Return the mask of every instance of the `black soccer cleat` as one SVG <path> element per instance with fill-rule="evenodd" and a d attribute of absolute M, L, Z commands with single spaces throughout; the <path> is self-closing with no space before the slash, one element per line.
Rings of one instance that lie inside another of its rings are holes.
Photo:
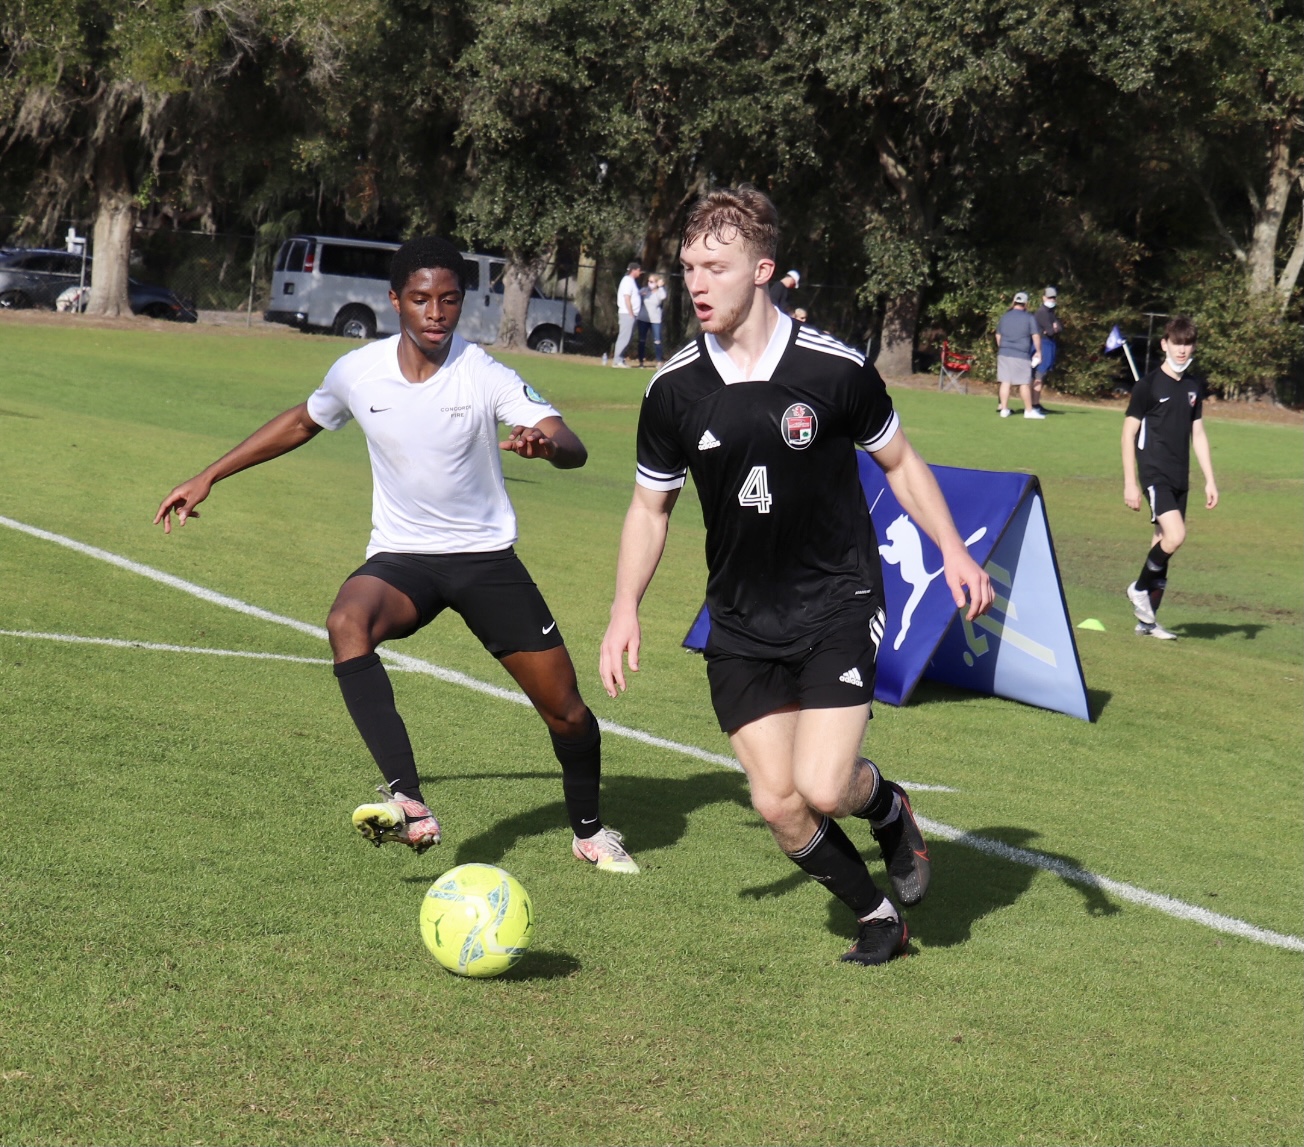
<path fill-rule="evenodd" d="M 909 936 L 905 921 L 899 919 L 872 919 L 861 923 L 859 934 L 855 943 L 840 957 L 841 961 L 868 966 L 881 965 L 906 952 Z"/>
<path fill-rule="evenodd" d="M 916 821 L 906 791 L 894 782 L 884 781 L 899 799 L 900 809 L 899 815 L 887 824 L 880 827 L 871 826 L 871 831 L 880 848 L 880 852 L 899 902 L 906 906 L 912 906 L 922 901 L 928 889 L 931 875 L 931 864 L 927 846 Z"/>

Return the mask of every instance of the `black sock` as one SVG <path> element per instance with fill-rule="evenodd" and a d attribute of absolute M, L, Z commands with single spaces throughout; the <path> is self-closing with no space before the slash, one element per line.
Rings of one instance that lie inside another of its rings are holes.
<path fill-rule="evenodd" d="M 875 885 L 863 860 L 853 844 L 837 822 L 826 816 L 810 841 L 798 853 L 788 853 L 789 858 L 850 908 L 859 920 L 873 912 L 882 904 L 884 897 Z"/>
<path fill-rule="evenodd" d="M 870 821 L 875 824 L 880 824 L 891 815 L 896 793 L 883 779 L 881 772 L 875 764 L 867 758 L 860 758 L 873 773 L 875 784 L 869 798 L 860 809 L 852 813 L 856 817 Z"/>
<path fill-rule="evenodd" d="M 424 803 L 410 741 L 404 722 L 397 711 L 390 681 L 377 653 L 373 653 L 338 663 L 334 669 L 346 706 L 357 728 L 391 790 Z"/>
<path fill-rule="evenodd" d="M 562 768 L 563 791 L 569 819 L 575 836 L 586 840 L 603 828 L 599 815 L 599 798 L 601 767 L 601 733 L 596 717 L 588 710 L 588 730 L 576 739 L 564 739 L 550 732 L 554 753 Z"/>
<path fill-rule="evenodd" d="M 1171 556 L 1163 550 L 1160 544 L 1156 543 L 1148 554 L 1145 562 L 1135 584 L 1138 589 L 1150 592 L 1157 588 L 1162 589 L 1166 582 L 1167 568 Z"/>
<path fill-rule="evenodd" d="M 1162 601 L 1167 583 L 1168 565 L 1171 555 L 1164 551 L 1159 543 L 1155 543 L 1148 555 L 1141 573 L 1136 582 L 1137 588 L 1145 591 L 1149 594 L 1152 610 L 1157 611 Z"/>

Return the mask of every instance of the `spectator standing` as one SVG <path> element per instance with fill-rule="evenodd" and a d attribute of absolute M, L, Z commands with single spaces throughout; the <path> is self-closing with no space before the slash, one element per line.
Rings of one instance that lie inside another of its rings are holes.
<path fill-rule="evenodd" d="M 771 300 L 777 308 L 785 314 L 790 313 L 788 297 L 790 291 L 799 288 L 801 275 L 796 269 L 787 271 L 784 276 L 776 282 L 770 282 L 769 293 Z"/>
<path fill-rule="evenodd" d="M 1046 415 L 1034 407 L 1032 400 L 1032 372 L 1039 363 L 1041 338 L 1035 318 L 1027 310 L 1028 295 L 1020 290 L 1013 297 L 1012 306 L 1000 319 L 995 336 L 997 348 L 997 377 L 999 385 L 999 416 L 1006 419 L 1010 414 L 1008 404 L 1011 385 L 1018 385 L 1024 405 L 1024 418 L 1043 419 Z"/>
<path fill-rule="evenodd" d="M 1041 337 L 1041 361 L 1035 368 L 1032 387 L 1033 409 L 1042 411 L 1041 397 L 1046 376 L 1055 366 L 1058 358 L 1057 340 L 1063 326 L 1057 311 L 1057 289 L 1053 286 L 1047 286 L 1044 291 L 1042 305 L 1034 315 Z"/>
<path fill-rule="evenodd" d="M 641 264 L 634 260 L 628 264 L 626 273 L 619 283 L 617 294 L 617 305 L 619 325 L 612 366 L 622 368 L 628 366 L 623 357 L 632 339 L 640 305 L 640 297 L 637 281 L 641 274 Z"/>
<path fill-rule="evenodd" d="M 645 352 L 649 334 L 652 340 L 656 367 L 660 368 L 663 362 L 662 335 L 661 337 L 663 308 L 667 294 L 663 278 L 659 274 L 653 273 L 648 276 L 647 285 L 640 290 L 641 303 L 638 318 L 638 355 L 640 368 L 645 366 L 646 356 Z"/>

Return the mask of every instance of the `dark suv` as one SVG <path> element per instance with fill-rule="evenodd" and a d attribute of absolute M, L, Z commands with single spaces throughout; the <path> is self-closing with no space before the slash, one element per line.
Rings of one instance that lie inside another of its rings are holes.
<path fill-rule="evenodd" d="M 33 307 L 54 309 L 56 301 L 62 293 L 82 282 L 82 257 L 60 250 L 17 248 L 0 248 L 0 309 L 23 309 Z M 197 314 L 193 303 L 182 299 L 169 289 L 129 279 L 129 302 L 133 313 L 152 318 L 195 323 Z M 86 282 L 90 281 L 91 258 L 86 258 Z"/>

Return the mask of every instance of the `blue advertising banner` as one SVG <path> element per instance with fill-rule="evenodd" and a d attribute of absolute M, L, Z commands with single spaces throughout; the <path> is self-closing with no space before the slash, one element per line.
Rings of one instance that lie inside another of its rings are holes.
<path fill-rule="evenodd" d="M 943 578 L 941 553 L 901 508 L 877 465 L 864 453 L 858 454 L 860 476 L 880 544 L 888 622 L 878 658 L 875 698 L 897 706 L 906 703 L 921 677 L 1011 699 L 1091 720 L 1086 688 L 1063 593 L 1041 491 L 1036 478 L 1026 474 L 981 471 L 931 466 L 971 554 L 991 576 L 997 599 L 990 613 L 970 624 L 956 608 Z M 688 649 L 704 649 L 710 620 L 704 607 L 683 642 Z"/>

